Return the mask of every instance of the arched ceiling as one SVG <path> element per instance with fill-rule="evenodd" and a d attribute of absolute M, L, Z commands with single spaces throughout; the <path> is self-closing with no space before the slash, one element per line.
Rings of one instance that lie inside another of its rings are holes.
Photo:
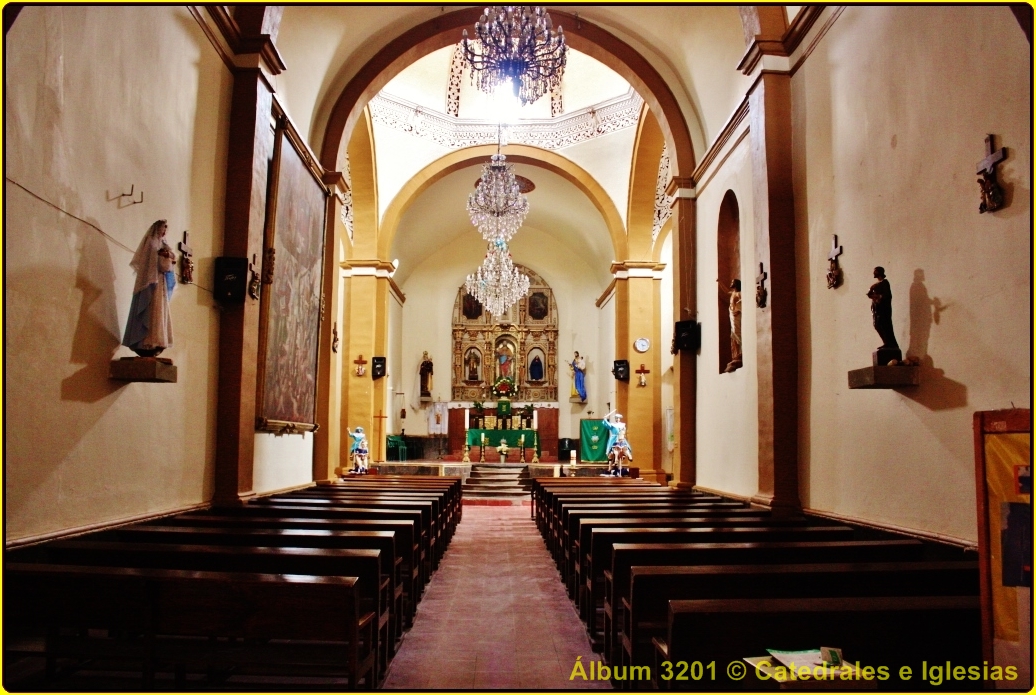
<path fill-rule="evenodd" d="M 606 223 L 600 213 L 582 191 L 559 175 L 533 165 L 517 164 L 515 172 L 532 180 L 537 188 L 528 194 L 530 211 L 525 224 L 547 232 L 555 244 L 566 246 L 585 259 L 599 281 L 602 290 L 610 280 L 610 265 L 613 259 L 612 243 Z M 467 199 L 481 173 L 481 165 L 474 165 L 451 173 L 430 186 L 417 197 L 401 218 L 390 256 L 400 262 L 394 279 L 402 286 L 416 267 L 443 246 L 465 238 L 484 244 L 476 228 L 471 225 L 466 210 Z M 515 262 L 535 266 L 535 259 L 522 257 L 515 251 Z M 551 254 L 551 248 L 543 248 L 542 253 Z"/>
<path fill-rule="evenodd" d="M 600 5 L 549 8 L 574 13 L 601 26 L 636 49 L 664 77 L 683 111 L 697 152 L 704 152 L 737 106 L 745 91 L 746 78 L 735 69 L 745 49 L 738 6 L 640 6 Z M 434 19 L 445 10 L 441 6 L 357 5 L 287 5 L 284 12 L 277 44 L 288 70 L 275 78 L 275 86 L 293 120 L 318 152 L 331 107 L 346 84 L 386 43 L 418 24 Z"/>

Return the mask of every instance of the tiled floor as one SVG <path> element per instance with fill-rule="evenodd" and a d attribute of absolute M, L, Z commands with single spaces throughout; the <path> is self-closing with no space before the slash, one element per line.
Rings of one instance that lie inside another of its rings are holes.
<path fill-rule="evenodd" d="M 463 518 L 449 549 L 420 602 L 415 622 L 391 665 L 383 687 L 387 689 L 527 689 L 610 688 L 610 683 L 568 679 L 578 655 L 585 664 L 600 657 L 591 651 L 587 636 L 526 506 L 465 505 Z"/>

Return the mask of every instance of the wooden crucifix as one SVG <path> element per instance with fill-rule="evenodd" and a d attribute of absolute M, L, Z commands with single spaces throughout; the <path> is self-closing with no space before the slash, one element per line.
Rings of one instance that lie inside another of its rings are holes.
<path fill-rule="evenodd" d="M 382 434 L 382 430 L 384 426 L 383 421 L 389 417 L 383 414 L 381 410 L 379 410 L 379 414 L 372 417 L 377 421 L 377 442 L 375 462 L 384 462 L 383 449 L 385 438 Z"/>
<path fill-rule="evenodd" d="M 833 234 L 831 251 L 827 257 L 829 261 L 829 269 L 827 275 L 827 288 L 834 289 L 841 285 L 842 281 L 842 272 L 840 268 L 838 258 L 843 253 L 843 247 L 837 244 L 838 236 Z"/>
<path fill-rule="evenodd" d="M 977 181 L 980 187 L 982 199 L 979 208 L 979 213 L 992 212 L 1004 207 L 1004 192 L 997 180 L 997 173 L 996 166 L 1007 157 L 1007 151 L 1005 147 L 995 149 L 995 137 L 992 133 L 985 138 L 987 156 L 978 163 L 976 174 L 983 177 Z"/>
<path fill-rule="evenodd" d="M 183 241 L 178 243 L 178 247 L 181 252 L 181 257 L 180 261 L 181 267 L 181 274 L 180 281 L 184 284 L 189 284 L 193 283 L 194 263 L 192 258 L 193 254 L 193 250 L 188 241 L 188 231 L 184 229 L 183 236 Z"/>
<path fill-rule="evenodd" d="M 645 364 L 641 362 L 640 368 L 634 371 L 640 375 L 638 383 L 638 386 L 643 387 L 647 386 L 646 378 L 645 375 L 651 372 L 647 368 L 646 370 Z"/>
<path fill-rule="evenodd" d="M 358 358 L 359 359 L 354 360 L 354 364 L 356 364 L 355 372 L 356 376 L 360 377 L 364 376 L 366 371 L 365 366 L 368 362 L 363 357 L 361 353 Z"/>
<path fill-rule="evenodd" d="M 260 298 L 260 293 L 261 281 L 258 269 L 256 266 L 257 256 L 253 254 L 252 259 L 249 263 L 249 271 L 251 275 L 249 280 L 248 291 L 249 295 L 252 299 L 257 300 Z"/>
<path fill-rule="evenodd" d="M 767 304 L 767 297 L 768 293 L 765 287 L 765 282 L 768 276 L 764 269 L 764 264 L 760 261 L 759 266 L 760 273 L 756 278 L 756 306 L 759 308 L 765 308 Z"/>

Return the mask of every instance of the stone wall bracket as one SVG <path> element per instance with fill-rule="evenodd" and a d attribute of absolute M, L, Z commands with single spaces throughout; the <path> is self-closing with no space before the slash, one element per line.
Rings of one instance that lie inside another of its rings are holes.
<path fill-rule="evenodd" d="M 170 359 L 153 357 L 124 357 L 120 359 L 112 360 L 110 364 L 109 379 L 130 382 L 157 383 L 177 383 L 177 368 Z"/>
<path fill-rule="evenodd" d="M 920 385 L 921 368 L 917 366 L 906 366 L 900 365 L 886 366 L 871 366 L 860 369 L 850 370 L 848 374 L 848 385 L 850 389 L 893 389 L 905 387 L 912 387 Z"/>

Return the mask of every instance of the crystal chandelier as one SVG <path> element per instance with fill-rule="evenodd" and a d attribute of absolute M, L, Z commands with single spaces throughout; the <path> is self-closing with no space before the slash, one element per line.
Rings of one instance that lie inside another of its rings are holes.
<path fill-rule="evenodd" d="M 515 267 L 505 242 L 498 240 L 489 245 L 484 261 L 475 273 L 467 276 L 465 286 L 467 292 L 473 296 L 494 316 L 500 316 L 529 292 L 530 278 Z"/>
<path fill-rule="evenodd" d="M 483 166 L 482 174 L 474 192 L 469 196 L 467 208 L 472 224 L 476 226 L 486 241 L 491 242 L 498 240 L 508 242 L 520 228 L 529 210 L 528 198 L 521 193 L 521 188 L 513 172 L 513 165 L 506 163 L 506 157 L 499 153 L 492 156 L 490 163 Z"/>
<path fill-rule="evenodd" d="M 500 83 L 511 82 L 515 95 L 523 105 L 531 104 L 560 84 L 566 63 L 566 46 L 562 27 L 553 32 L 551 19 L 543 7 L 505 6 L 498 8 L 487 8 L 474 27 L 475 39 L 469 39 L 465 29 L 461 45 L 465 58 L 471 67 L 473 83 L 483 92 L 492 94 Z"/>

